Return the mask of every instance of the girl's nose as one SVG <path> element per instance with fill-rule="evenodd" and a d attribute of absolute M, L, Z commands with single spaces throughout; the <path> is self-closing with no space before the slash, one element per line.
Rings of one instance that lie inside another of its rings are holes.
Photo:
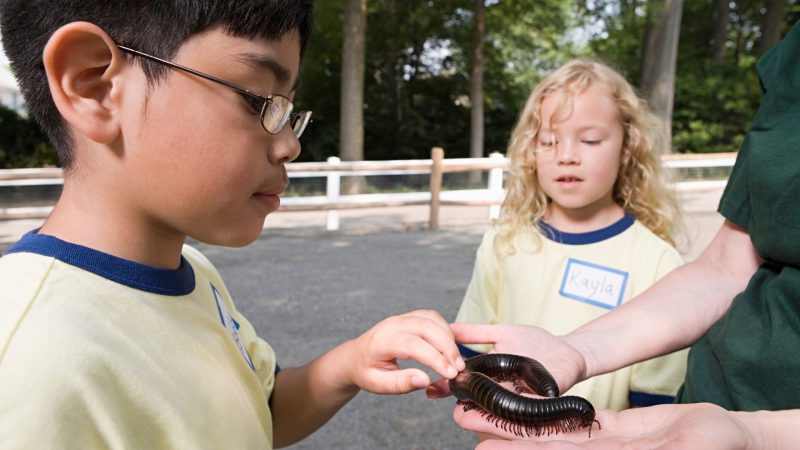
<path fill-rule="evenodd" d="M 559 164 L 576 164 L 580 163 L 577 147 L 574 142 L 570 139 L 565 139 L 559 142 L 555 150 L 557 154 L 557 160 Z"/>

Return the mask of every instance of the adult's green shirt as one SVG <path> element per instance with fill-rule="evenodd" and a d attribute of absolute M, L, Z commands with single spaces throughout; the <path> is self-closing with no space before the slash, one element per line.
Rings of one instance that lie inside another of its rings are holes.
<path fill-rule="evenodd" d="M 737 160 L 718 209 L 727 219 L 748 231 L 755 249 L 765 262 L 752 277 L 746 289 L 735 298 L 729 310 L 690 350 L 686 380 L 678 399 L 680 403 L 711 402 L 732 410 L 786 409 L 800 408 L 800 24 L 794 26 L 785 39 L 761 58 L 758 68 L 763 94 L 762 102 L 739 152 Z"/>

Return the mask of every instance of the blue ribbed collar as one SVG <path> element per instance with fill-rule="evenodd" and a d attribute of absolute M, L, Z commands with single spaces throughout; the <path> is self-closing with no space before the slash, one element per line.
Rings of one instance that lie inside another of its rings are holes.
<path fill-rule="evenodd" d="M 110 280 L 132 288 L 152 293 L 173 296 L 185 295 L 191 293 L 195 286 L 195 278 L 193 269 L 186 259 L 182 255 L 179 269 L 162 269 L 124 259 L 79 245 L 64 241 L 52 236 L 39 234 L 34 230 L 24 235 L 21 239 L 5 252 L 4 255 L 15 253 L 33 253 L 54 258 L 65 263 L 75 266 Z"/>
<path fill-rule="evenodd" d="M 542 221 L 539 224 L 540 232 L 548 239 L 560 243 L 570 245 L 585 245 L 600 242 L 606 240 L 622 233 L 635 223 L 635 219 L 631 213 L 625 213 L 625 215 L 618 221 L 604 228 L 598 230 L 582 233 L 573 233 L 563 232 Z"/>

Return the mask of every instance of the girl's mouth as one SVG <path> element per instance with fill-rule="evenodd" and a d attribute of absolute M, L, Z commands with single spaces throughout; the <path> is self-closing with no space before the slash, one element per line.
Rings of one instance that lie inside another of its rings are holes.
<path fill-rule="evenodd" d="M 581 178 L 574 176 L 569 175 L 567 176 L 561 176 L 556 179 L 557 184 L 563 188 L 567 189 L 572 188 L 576 186 L 583 181 Z"/>

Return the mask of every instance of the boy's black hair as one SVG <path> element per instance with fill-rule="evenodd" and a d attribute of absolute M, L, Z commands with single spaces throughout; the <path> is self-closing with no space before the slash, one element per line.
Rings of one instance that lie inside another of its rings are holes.
<path fill-rule="evenodd" d="M 297 31 L 300 39 L 302 56 L 305 50 L 312 24 L 313 0 L 119 0 L 115 1 L 107 0 L 0 0 L 0 28 L 3 45 L 30 111 L 57 149 L 62 167 L 68 170 L 72 163 L 72 142 L 66 123 L 56 108 L 49 91 L 42 59 L 44 47 L 52 34 L 60 27 L 70 22 L 85 21 L 101 27 L 116 43 L 170 60 L 187 39 L 205 30 L 218 26 L 232 36 L 276 40 L 293 31 Z M 150 84 L 164 77 L 169 68 L 137 57 Z"/>

